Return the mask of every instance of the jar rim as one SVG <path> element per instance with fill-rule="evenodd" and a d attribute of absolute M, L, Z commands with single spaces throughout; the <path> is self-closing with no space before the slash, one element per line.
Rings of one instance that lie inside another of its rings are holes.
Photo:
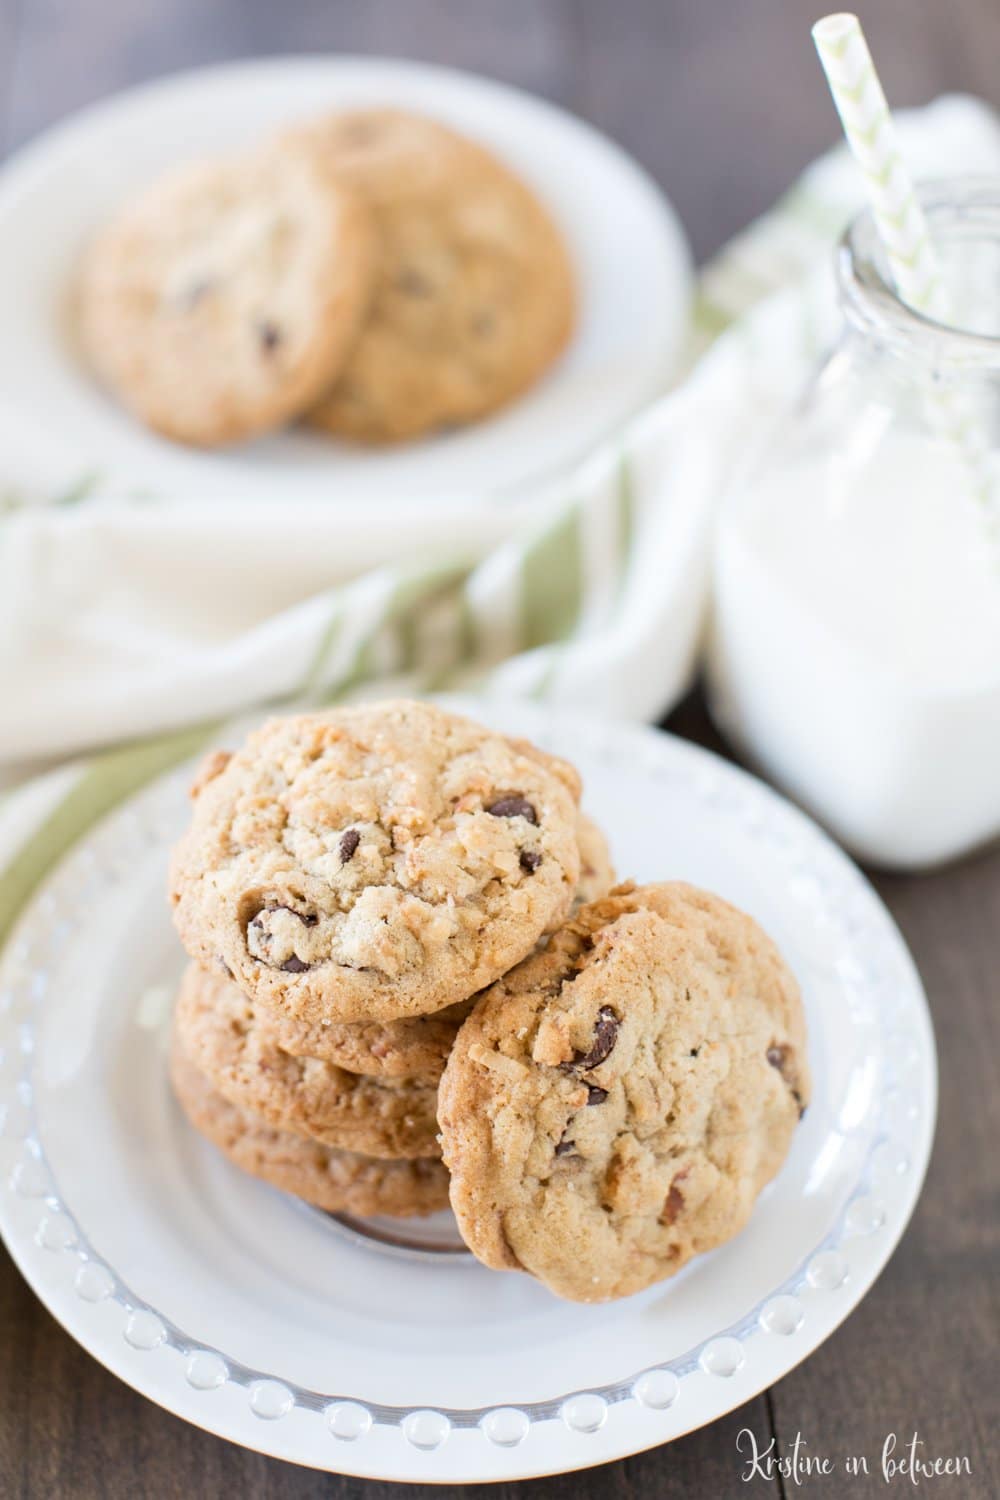
<path fill-rule="evenodd" d="M 968 368 L 1000 368 L 1000 334 L 992 335 L 935 319 L 904 302 L 896 291 L 871 208 L 865 208 L 849 223 L 837 246 L 835 265 L 840 298 L 847 317 L 860 330 L 896 347 L 900 352 L 923 361 L 956 363 Z M 924 181 L 916 189 L 934 238 L 989 237 L 1000 243 L 1000 177 L 968 176 Z"/>

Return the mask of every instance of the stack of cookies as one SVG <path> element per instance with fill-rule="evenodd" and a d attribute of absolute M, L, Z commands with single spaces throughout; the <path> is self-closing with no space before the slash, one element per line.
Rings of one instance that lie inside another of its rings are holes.
<path fill-rule="evenodd" d="M 438 1082 L 473 995 L 518 963 L 579 902 L 606 892 L 612 879 L 604 837 L 578 810 L 579 780 L 568 764 L 426 704 L 390 703 L 270 722 L 234 757 L 215 753 L 198 774 L 193 824 L 174 854 L 171 882 L 177 925 L 193 962 L 184 976 L 176 1010 L 172 1069 L 176 1090 L 195 1125 L 243 1167 L 327 1210 L 369 1214 L 422 1214 L 448 1205 L 436 1116 Z"/>
<path fill-rule="evenodd" d="M 516 396 L 540 376 L 566 344 L 574 319 L 573 277 L 565 246 L 550 217 L 527 186 L 488 152 L 437 121 L 392 108 L 343 112 L 288 131 L 243 155 L 187 165 L 150 184 L 96 237 L 85 256 L 77 289 L 78 327 L 83 353 L 97 376 L 141 421 L 174 440 L 207 447 L 247 439 L 300 418 L 333 436 L 369 443 L 392 442 L 484 417 Z"/>
<path fill-rule="evenodd" d="M 450 1203 L 468 1247 L 489 1266 L 527 1270 L 565 1297 L 591 1302 L 625 1295 L 677 1270 L 691 1255 L 732 1237 L 783 1160 L 809 1092 L 801 1003 L 793 976 L 758 925 L 717 898 L 678 884 L 615 887 L 603 836 L 579 811 L 580 779 L 569 763 L 428 704 L 399 701 L 270 721 L 237 753 L 211 756 L 195 783 L 193 822 L 174 853 L 170 883 L 177 927 L 193 962 L 183 980 L 175 1017 L 171 1068 L 176 1093 L 193 1124 L 244 1169 L 329 1211 L 401 1215 L 427 1213 Z"/>

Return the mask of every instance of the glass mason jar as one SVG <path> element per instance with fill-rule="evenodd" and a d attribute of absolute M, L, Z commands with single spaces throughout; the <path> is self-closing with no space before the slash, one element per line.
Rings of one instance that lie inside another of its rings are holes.
<path fill-rule="evenodd" d="M 930 186 L 921 193 L 949 289 L 953 317 L 947 325 L 922 317 L 897 298 L 869 212 L 855 219 L 838 249 L 836 266 L 843 325 L 838 341 L 770 446 L 722 506 L 715 542 L 713 611 L 709 647 L 709 697 L 718 725 L 754 762 L 820 818 L 855 852 L 876 863 L 912 868 L 948 859 L 1000 833 L 1000 181 L 961 180 Z"/>

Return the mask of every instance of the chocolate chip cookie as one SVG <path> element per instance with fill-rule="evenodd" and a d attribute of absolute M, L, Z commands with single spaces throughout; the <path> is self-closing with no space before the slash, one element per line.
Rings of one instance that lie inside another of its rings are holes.
<path fill-rule="evenodd" d="M 452 1174 L 451 1201 L 466 1243 L 487 1266 L 528 1270 L 561 1296 L 588 1303 L 625 1296 L 675 1273 L 692 1256 L 729 1240 L 747 1221 L 758 1193 L 780 1168 L 809 1095 L 805 1027 L 797 984 L 776 948 L 752 919 L 715 897 L 681 884 L 619 887 L 603 900 L 582 908 L 548 944 L 489 989 L 461 1028 L 440 1085 L 439 1113 L 445 1162 Z"/>
<path fill-rule="evenodd" d="M 432 1213 L 447 1206 L 447 1173 L 439 1160 L 382 1160 L 347 1151 L 336 1150 L 274 1128 L 225 1099 L 189 1059 L 175 1039 L 169 1068 L 175 1093 L 191 1124 L 242 1170 L 327 1211 L 369 1215 L 413 1216 Z"/>
<path fill-rule="evenodd" d="M 339 436 L 370 443 L 392 442 L 482 417 L 512 399 L 540 376 L 567 343 L 574 319 L 573 276 L 565 246 L 551 218 L 526 185 L 485 150 L 433 120 L 397 109 L 370 109 L 334 115 L 298 132 L 369 206 L 376 226 L 378 266 L 372 308 L 344 370 L 311 415 L 313 423 Z"/>
<path fill-rule="evenodd" d="M 540 752 L 527 753 L 500 735 L 432 705 L 398 700 L 270 721 L 198 787 L 191 827 L 174 852 L 170 883 L 177 927 L 188 952 L 207 969 L 222 963 L 249 998 L 315 1026 L 327 1021 L 383 1021 L 430 1013 L 469 998 L 525 956 L 569 911 L 581 868 L 576 832 L 575 772 Z"/>
<path fill-rule="evenodd" d="M 237 157 L 195 164 L 166 175 L 128 205 L 94 242 L 86 258 L 78 290 L 79 329 L 84 351 L 98 375 L 138 417 L 161 433 L 188 443 L 213 446 L 260 433 L 302 413 L 334 381 L 354 342 L 368 304 L 375 263 L 370 215 L 355 193 L 335 179 L 316 154 L 287 143 Z"/>
<path fill-rule="evenodd" d="M 417 1078 L 436 1083 L 440 1077 L 458 1030 L 473 1005 L 472 998 L 435 1014 L 388 1022 L 323 1022 L 311 1025 L 257 1001 L 256 1025 L 270 1032 L 281 1047 L 292 1055 L 326 1059 L 354 1072 L 376 1076 Z M 582 813 L 578 814 L 577 837 L 582 865 L 574 901 L 577 906 L 604 896 L 615 880 L 606 840 L 592 820 Z"/>
<path fill-rule="evenodd" d="M 275 1128 L 331 1147 L 377 1157 L 400 1158 L 439 1157 L 436 1117 L 436 1084 L 416 1080 L 375 1078 L 352 1073 L 324 1060 L 293 1056 L 282 1049 L 268 1032 L 256 1026 L 253 1005 L 231 981 L 190 965 L 180 986 L 175 1019 L 176 1035 L 185 1054 L 229 1102 Z"/>

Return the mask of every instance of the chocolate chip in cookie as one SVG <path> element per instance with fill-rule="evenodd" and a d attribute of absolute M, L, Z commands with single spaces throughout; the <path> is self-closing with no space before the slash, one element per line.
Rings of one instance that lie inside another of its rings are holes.
<path fill-rule="evenodd" d="M 688 1174 L 688 1169 L 682 1169 L 674 1178 L 670 1185 L 660 1218 L 660 1222 L 668 1226 L 674 1224 L 685 1206 L 685 1200 L 679 1185 Z"/>
<path fill-rule="evenodd" d="M 587 1053 L 575 1055 L 571 1063 L 564 1065 L 568 1070 L 581 1072 L 591 1070 L 599 1066 L 611 1053 L 616 1043 L 620 1027 L 619 1018 L 610 1006 L 602 1005 L 598 1011 L 592 1046 Z"/>
<path fill-rule="evenodd" d="M 361 836 L 357 829 L 353 828 L 348 830 L 340 837 L 339 848 L 341 861 L 344 865 L 351 860 L 359 845 Z"/>
<path fill-rule="evenodd" d="M 270 320 L 264 319 L 257 322 L 257 333 L 260 346 L 263 352 L 268 355 L 272 354 L 278 349 L 282 342 L 282 335 L 281 330 L 276 323 Z"/>
<path fill-rule="evenodd" d="M 487 805 L 485 810 L 494 817 L 501 818 L 508 818 L 521 817 L 531 824 L 537 825 L 538 819 L 536 809 L 526 798 L 519 794 L 508 794 Z"/>

